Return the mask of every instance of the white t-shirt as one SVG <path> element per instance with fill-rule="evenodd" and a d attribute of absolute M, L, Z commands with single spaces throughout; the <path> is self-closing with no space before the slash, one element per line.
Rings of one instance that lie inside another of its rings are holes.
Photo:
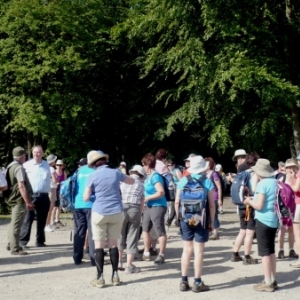
<path fill-rule="evenodd" d="M 56 172 L 54 168 L 55 167 L 50 166 L 51 181 L 51 190 L 53 188 L 57 188 L 57 187 L 56 183 L 53 183 L 52 176 L 53 172 L 54 173 L 54 177 Z"/>
<path fill-rule="evenodd" d="M 7 182 L 1 170 L 0 171 L 0 187 L 2 187 L 7 186 Z"/>

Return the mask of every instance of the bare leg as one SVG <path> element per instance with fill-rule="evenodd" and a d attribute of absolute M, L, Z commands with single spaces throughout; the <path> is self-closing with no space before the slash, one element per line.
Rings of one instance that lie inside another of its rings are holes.
<path fill-rule="evenodd" d="M 51 225 L 52 222 L 51 221 L 52 214 L 54 206 L 54 202 L 50 202 L 50 206 L 46 222 L 46 226 Z"/>
<path fill-rule="evenodd" d="M 197 278 L 201 278 L 202 274 L 203 264 L 203 257 L 204 247 L 205 243 L 200 243 L 194 242 L 194 273 L 195 273 L 194 277 Z"/>
<path fill-rule="evenodd" d="M 181 270 L 182 276 L 188 276 L 188 274 L 190 262 L 191 257 L 193 253 L 193 241 L 183 241 L 183 250 L 181 260 Z"/>
<path fill-rule="evenodd" d="M 252 244 L 253 242 L 254 230 L 250 230 L 248 229 L 246 230 L 245 243 L 245 255 L 250 255 Z"/>
<path fill-rule="evenodd" d="M 235 241 L 234 244 L 233 251 L 235 252 L 239 252 L 240 249 L 244 241 L 244 239 L 246 235 L 246 230 L 240 229 L 238 236 L 237 236 Z"/>
<path fill-rule="evenodd" d="M 147 232 L 143 231 L 143 236 L 144 248 L 144 252 L 149 252 L 150 249 L 150 245 L 151 241 L 149 232 Z"/>
<path fill-rule="evenodd" d="M 295 248 L 294 247 L 295 240 L 293 226 L 289 226 L 291 227 L 288 227 L 288 232 L 289 248 L 290 250 Z"/>
<path fill-rule="evenodd" d="M 164 254 L 164 253 L 166 246 L 167 240 L 167 236 L 165 235 L 161 236 L 159 238 L 159 243 L 160 249 L 159 254 Z"/>

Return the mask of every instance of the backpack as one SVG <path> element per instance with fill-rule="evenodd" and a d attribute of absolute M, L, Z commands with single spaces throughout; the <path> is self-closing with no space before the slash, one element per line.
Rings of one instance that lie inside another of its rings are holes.
<path fill-rule="evenodd" d="M 64 181 L 61 182 L 60 193 L 59 191 L 60 199 L 60 200 L 62 208 L 66 208 L 71 211 L 74 210 L 75 196 L 75 191 L 77 179 L 77 173 L 76 171 L 73 175 Z"/>
<path fill-rule="evenodd" d="M 232 203 L 239 206 L 244 206 L 243 201 L 244 201 L 246 196 L 250 196 L 249 186 L 249 182 L 252 174 L 254 173 L 252 172 L 247 171 L 243 171 L 239 173 L 234 177 L 234 180 L 231 185 L 231 195 Z"/>
<path fill-rule="evenodd" d="M 163 180 L 163 185 L 165 193 L 165 197 L 167 201 L 175 201 L 175 184 L 172 176 L 170 173 L 166 173 L 159 176 L 161 176 Z"/>
<path fill-rule="evenodd" d="M 184 221 L 186 223 L 190 226 L 196 226 L 200 223 L 204 229 L 206 226 L 206 219 L 207 201 L 207 197 L 208 191 L 203 187 L 203 182 L 206 178 L 206 176 L 201 176 L 201 178 L 197 180 L 190 175 L 186 176 L 188 181 L 186 185 L 181 189 L 180 194 L 179 217 L 180 221 Z"/>
<path fill-rule="evenodd" d="M 287 227 L 292 225 L 293 223 L 293 216 L 295 212 L 296 205 L 295 202 L 295 196 L 294 192 L 291 187 L 287 184 L 283 182 L 279 181 L 277 181 L 276 196 L 275 207 L 275 211 L 278 217 L 281 226 L 283 225 Z"/>

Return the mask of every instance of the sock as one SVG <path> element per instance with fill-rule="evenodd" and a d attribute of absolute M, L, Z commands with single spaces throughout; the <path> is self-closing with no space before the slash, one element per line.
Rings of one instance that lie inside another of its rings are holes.
<path fill-rule="evenodd" d="M 164 254 L 160 253 L 158 254 L 164 257 Z"/>
<path fill-rule="evenodd" d="M 270 285 L 272 283 L 271 278 L 265 278 L 265 283 L 266 285 Z"/>
<path fill-rule="evenodd" d="M 144 250 L 144 255 L 147 256 L 151 255 L 150 254 L 150 252 L 145 252 Z"/>
<path fill-rule="evenodd" d="M 112 263 L 113 274 L 114 276 L 114 273 L 118 271 L 119 254 L 118 249 L 119 248 L 116 247 L 109 249 L 110 257 L 111 265 Z"/>
<path fill-rule="evenodd" d="M 97 271 L 97 279 L 99 279 L 102 275 L 103 271 L 104 259 L 104 250 L 100 248 L 101 249 L 97 248 L 99 249 L 95 249 L 95 260 Z"/>
<path fill-rule="evenodd" d="M 239 256 L 239 253 L 238 252 L 234 252 L 232 253 L 236 256 Z"/>
<path fill-rule="evenodd" d="M 276 280 L 275 276 L 271 276 L 271 281 L 273 284 Z"/>
<path fill-rule="evenodd" d="M 182 282 L 188 282 L 188 276 L 182 276 Z"/>
<path fill-rule="evenodd" d="M 194 278 L 194 283 L 198 285 L 201 285 L 202 281 L 201 282 L 201 278 Z"/>
<path fill-rule="evenodd" d="M 246 260 L 247 259 L 250 259 L 250 255 L 245 255 Z"/>

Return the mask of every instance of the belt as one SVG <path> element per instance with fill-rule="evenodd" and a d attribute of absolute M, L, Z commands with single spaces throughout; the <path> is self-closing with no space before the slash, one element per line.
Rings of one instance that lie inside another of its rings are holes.
<path fill-rule="evenodd" d="M 32 195 L 33 197 L 37 197 L 48 196 L 48 193 L 33 193 Z"/>

